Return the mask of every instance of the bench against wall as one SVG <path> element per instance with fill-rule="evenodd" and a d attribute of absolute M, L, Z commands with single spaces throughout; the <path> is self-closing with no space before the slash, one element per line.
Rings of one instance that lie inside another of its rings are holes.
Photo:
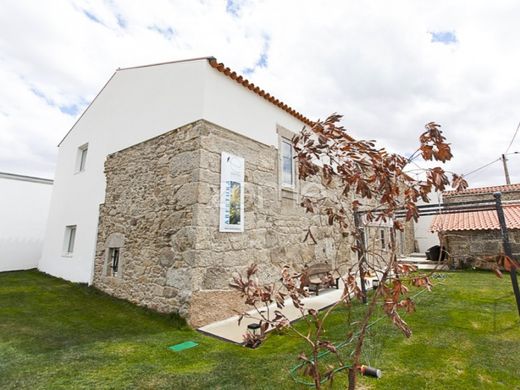
<path fill-rule="evenodd" d="M 336 277 L 333 276 L 333 270 L 331 265 L 327 263 L 320 263 L 309 266 L 306 266 L 302 273 L 302 287 L 308 287 L 309 291 L 313 292 L 317 295 L 319 295 L 319 290 L 326 288 L 335 287 L 337 290 L 339 287 L 339 275 Z"/>

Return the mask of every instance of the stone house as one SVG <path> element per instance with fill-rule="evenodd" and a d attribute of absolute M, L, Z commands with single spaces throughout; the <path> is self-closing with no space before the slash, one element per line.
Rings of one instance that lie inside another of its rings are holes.
<path fill-rule="evenodd" d="M 298 269 L 307 264 L 326 261 L 333 265 L 348 264 L 351 258 L 350 241 L 299 206 L 302 193 L 326 191 L 319 182 L 299 182 L 290 138 L 305 126 L 312 125 L 312 121 L 211 57 L 207 57 L 117 70 L 59 145 L 58 163 L 43 253 L 38 266 L 41 271 L 76 282 L 87 282 L 112 295 L 161 312 L 176 312 L 187 318 L 191 325 L 200 326 L 232 315 L 243 308 L 241 301 L 229 285 L 233 272 L 242 271 L 253 262 L 259 265 L 261 279 L 266 282 L 278 279 L 282 265 L 289 264 Z M 303 242 L 307 229 L 312 226 L 316 243 Z"/>
<path fill-rule="evenodd" d="M 302 243 L 307 227 L 319 224 L 305 215 L 299 204 L 302 185 L 298 180 L 289 139 L 312 121 L 211 57 L 207 57 L 117 70 L 61 142 L 43 252 L 37 266 L 42 271 L 71 281 L 89 283 L 113 295 L 162 312 L 178 312 L 189 319 L 191 324 L 198 325 L 230 315 L 239 304 L 228 287 L 232 272 L 241 271 L 252 262 L 259 263 L 263 279 L 268 281 L 278 277 L 281 266 L 287 263 L 298 265 L 319 261 L 348 261 L 350 253 L 344 240 L 328 227 L 316 227 L 313 232 L 318 244 Z M 221 208 L 223 196 L 228 196 L 229 209 Z M 230 192 L 222 195 L 221 188 L 229 184 Z M 229 177 L 223 182 L 224 166 Z M 239 170 L 229 162 L 240 164 Z"/>
<path fill-rule="evenodd" d="M 445 246 L 448 252 L 450 260 L 455 266 L 489 268 L 489 262 L 493 256 L 503 252 L 500 228 L 497 215 L 495 210 L 485 210 L 439 215 L 434 217 L 431 227 L 432 231 L 442 234 Z M 516 257 L 520 256 L 520 184 L 473 188 L 458 192 L 448 191 L 443 193 L 444 203 L 467 202 L 486 200 L 494 201 L 493 193 L 501 192 L 502 196 L 503 208 L 513 253 Z"/>
<path fill-rule="evenodd" d="M 37 266 L 43 272 L 75 282 L 92 283 L 94 279 L 94 260 L 97 246 L 100 204 L 104 203 L 107 180 L 105 173 L 105 162 L 109 155 L 201 120 L 216 124 L 247 139 L 252 140 L 277 150 L 288 141 L 278 129 L 286 129 L 291 134 L 311 123 L 309 119 L 211 57 L 200 58 L 127 68 L 117 69 L 59 144 L 54 184 L 42 255 Z M 180 164 L 191 164 L 187 157 Z M 181 191 L 187 191 L 188 185 Z"/>

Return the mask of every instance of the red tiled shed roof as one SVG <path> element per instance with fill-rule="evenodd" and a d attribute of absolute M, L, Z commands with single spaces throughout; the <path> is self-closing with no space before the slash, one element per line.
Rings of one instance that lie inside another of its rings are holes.
<path fill-rule="evenodd" d="M 495 192 L 503 192 L 520 191 L 520 183 L 516 184 L 504 185 L 494 186 L 474 188 L 469 188 L 465 190 L 459 191 L 447 191 L 443 192 L 443 196 L 448 196 L 446 197 L 462 195 L 483 194 L 489 193 L 491 194 Z"/>
<path fill-rule="evenodd" d="M 487 230 L 500 230 L 497 214 L 495 210 L 480 211 L 457 213 L 436 215 L 433 220 L 430 228 L 431 232 L 448 231 Z M 503 208 L 508 229 L 520 229 L 520 205 L 504 205 Z"/>

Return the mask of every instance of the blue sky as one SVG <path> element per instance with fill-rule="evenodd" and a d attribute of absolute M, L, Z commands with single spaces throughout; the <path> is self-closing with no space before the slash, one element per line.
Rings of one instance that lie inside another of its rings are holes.
<path fill-rule="evenodd" d="M 438 31 L 434 32 L 431 32 L 431 41 L 434 42 L 438 42 L 449 45 L 449 44 L 453 44 L 457 43 L 457 40 L 456 35 L 454 31 Z"/>
<path fill-rule="evenodd" d="M 214 0 L 194 1 L 158 0 L 146 3 L 136 0 L 56 0 L 51 3 L 26 0 L 3 0 L 0 22 L 0 171 L 53 177 L 58 143 L 116 68 L 157 62 L 212 55 L 311 118 L 323 118 L 333 112 L 344 113 L 344 124 L 356 137 L 374 139 L 393 150 L 404 154 L 412 152 L 423 125 L 432 120 L 441 123 L 454 150 L 455 159 L 449 168 L 457 172 L 468 172 L 494 159 L 505 150 L 520 119 L 520 56 L 517 49 L 517 38 L 520 34 L 520 2 L 509 0 L 494 2 L 475 0 L 470 8 L 465 1 L 440 1 L 434 2 L 369 0 L 365 1 L 282 1 Z M 502 184 L 503 178 L 500 164 L 493 164 L 472 178 L 474 184 Z M 512 155 L 510 162 L 513 179 L 520 182 L 518 155 Z M 520 150 L 520 144 L 517 140 L 510 151 Z"/>

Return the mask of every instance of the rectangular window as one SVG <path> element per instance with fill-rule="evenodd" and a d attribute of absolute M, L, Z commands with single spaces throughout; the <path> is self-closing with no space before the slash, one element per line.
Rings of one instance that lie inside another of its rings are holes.
<path fill-rule="evenodd" d="M 75 239 L 76 233 L 76 225 L 69 225 L 71 226 L 66 226 L 65 233 L 64 245 L 63 249 L 64 255 L 71 256 L 74 250 Z"/>
<path fill-rule="evenodd" d="M 83 172 L 85 169 L 87 157 L 88 149 L 88 143 L 83 145 L 78 148 L 76 164 L 76 172 Z"/>
<path fill-rule="evenodd" d="M 110 273 L 111 276 L 118 276 L 119 268 L 119 258 L 120 248 L 109 248 L 109 260 L 110 268 L 111 272 Z"/>
<path fill-rule="evenodd" d="M 289 140 L 283 139 L 281 143 L 281 154 L 282 176 L 282 186 L 294 187 L 294 170 L 293 149 L 292 144 Z"/>
<path fill-rule="evenodd" d="M 380 232 L 380 238 L 381 244 L 381 248 L 385 249 L 385 233 L 384 229 L 381 229 Z"/>

